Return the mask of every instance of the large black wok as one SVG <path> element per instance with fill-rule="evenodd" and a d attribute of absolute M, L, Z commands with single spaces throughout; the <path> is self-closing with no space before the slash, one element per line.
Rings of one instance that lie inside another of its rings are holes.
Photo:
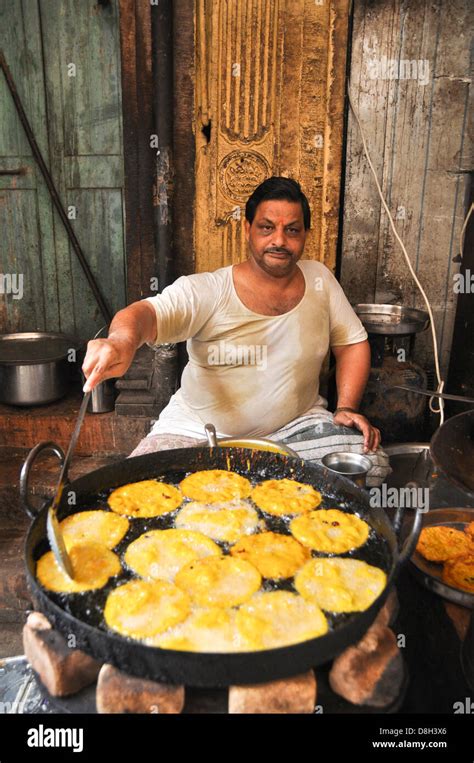
<path fill-rule="evenodd" d="M 289 477 L 314 486 L 324 495 L 323 507 L 335 506 L 356 512 L 374 528 L 366 544 L 348 555 L 383 568 L 389 577 L 387 587 L 369 609 L 361 613 L 329 615 L 330 630 L 326 635 L 291 646 L 262 651 L 233 653 L 196 653 L 150 647 L 109 631 L 103 621 L 102 610 L 108 591 L 131 576 L 126 571 L 99 591 L 65 596 L 46 591 L 35 579 L 35 561 L 49 548 L 46 535 L 47 502 L 37 513 L 28 503 L 28 475 L 31 465 L 40 452 L 48 450 L 62 458 L 62 451 L 53 443 L 41 443 L 29 454 L 22 471 L 21 490 L 26 510 L 34 518 L 26 539 L 26 557 L 27 577 L 35 604 L 58 630 L 68 637 L 73 633 L 78 647 L 102 662 L 108 662 L 130 674 L 170 683 L 183 683 L 190 686 L 211 687 L 269 681 L 294 675 L 330 660 L 349 645 L 358 641 L 372 623 L 395 582 L 400 566 L 411 556 L 418 534 L 422 515 L 417 512 L 410 535 L 401 552 L 398 545 L 398 534 L 402 517 L 399 509 L 392 525 L 383 509 L 369 506 L 369 495 L 345 477 L 341 477 L 323 467 L 308 464 L 299 459 L 270 452 L 233 447 L 196 447 L 157 452 L 123 460 L 90 473 L 66 485 L 58 513 L 59 519 L 86 508 L 106 507 L 106 498 L 111 489 L 129 482 L 159 477 L 174 484 L 191 471 L 209 468 L 229 468 L 254 480 Z M 147 529 L 172 526 L 172 518 L 159 517 L 150 520 L 131 519 L 132 528 L 117 549 L 119 553 L 135 538 Z M 72 506 L 67 503 L 72 490 L 76 496 L 76 504 Z M 285 581 L 277 587 L 291 588 L 291 581 Z M 265 586 L 272 590 L 276 585 L 268 581 Z M 266 524 L 283 522 L 277 518 Z"/>

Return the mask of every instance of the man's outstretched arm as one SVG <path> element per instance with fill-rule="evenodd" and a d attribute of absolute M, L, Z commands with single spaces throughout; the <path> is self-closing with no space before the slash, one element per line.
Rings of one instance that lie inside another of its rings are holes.
<path fill-rule="evenodd" d="M 155 310 L 150 302 L 144 300 L 140 300 L 119 311 L 114 317 L 110 326 L 108 337 L 89 341 L 82 369 L 87 380 L 84 386 L 84 392 L 90 391 L 99 383 L 107 378 L 120 377 L 127 371 L 131 364 L 137 349 L 147 342 L 154 342 L 157 334 L 157 323 Z"/>
<path fill-rule="evenodd" d="M 364 436 L 364 451 L 375 450 L 380 443 L 380 432 L 377 428 L 372 426 L 364 415 L 357 413 L 369 375 L 371 355 L 369 342 L 365 340 L 354 344 L 335 346 L 331 348 L 336 360 L 337 408 L 334 417 L 334 422 L 339 425 L 358 428 Z M 341 407 L 351 409 L 350 411 L 340 411 Z"/>

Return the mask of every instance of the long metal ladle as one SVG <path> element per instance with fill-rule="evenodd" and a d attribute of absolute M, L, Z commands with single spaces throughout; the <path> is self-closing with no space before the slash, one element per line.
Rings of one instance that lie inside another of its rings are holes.
<path fill-rule="evenodd" d="M 84 395 L 79 411 L 78 416 L 63 464 L 61 470 L 57 486 L 56 493 L 51 505 L 48 510 L 47 519 L 47 536 L 57 562 L 71 580 L 74 576 L 72 564 L 64 542 L 57 517 L 57 510 L 59 506 L 67 478 L 68 469 L 70 462 L 79 434 L 91 393 L 87 391 Z"/>

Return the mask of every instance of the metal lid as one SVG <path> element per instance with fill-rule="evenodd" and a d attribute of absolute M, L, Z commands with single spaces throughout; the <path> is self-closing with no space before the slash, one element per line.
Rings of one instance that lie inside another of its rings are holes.
<path fill-rule="evenodd" d="M 11 365 L 26 365 L 56 361 L 65 358 L 69 350 L 78 345 L 64 334 L 43 332 L 25 332 L 23 333 L 0 334 L 0 363 Z"/>
<path fill-rule="evenodd" d="M 358 304 L 353 307 L 368 333 L 388 335 L 404 335 L 417 333 L 426 329 L 429 325 L 429 315 L 424 311 L 399 305 L 377 304 Z"/>

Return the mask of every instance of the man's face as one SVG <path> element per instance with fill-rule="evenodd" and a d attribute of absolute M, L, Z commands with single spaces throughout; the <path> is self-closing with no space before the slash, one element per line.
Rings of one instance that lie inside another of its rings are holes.
<path fill-rule="evenodd" d="M 292 202 L 285 200 L 269 200 L 259 203 L 252 224 L 245 220 L 245 231 L 251 257 L 260 268 L 267 273 L 276 277 L 283 277 L 290 274 L 303 253 L 306 235 L 304 227 L 302 205 L 298 202 Z"/>

